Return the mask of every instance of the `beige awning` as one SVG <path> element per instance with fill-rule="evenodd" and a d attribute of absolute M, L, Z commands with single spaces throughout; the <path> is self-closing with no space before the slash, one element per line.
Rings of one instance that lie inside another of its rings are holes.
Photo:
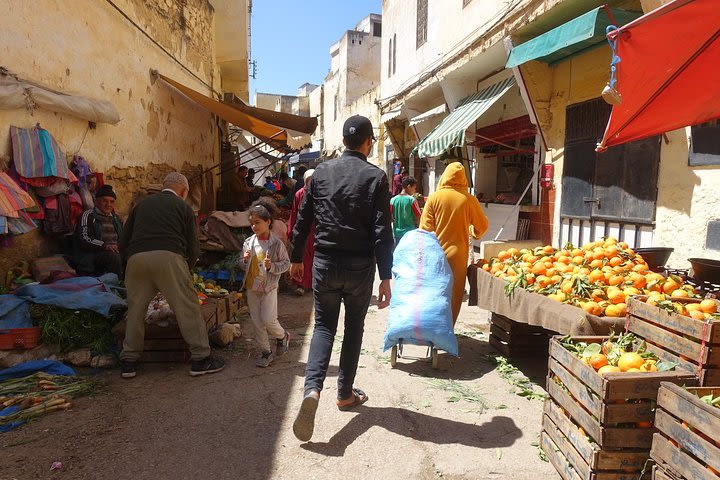
<path fill-rule="evenodd" d="M 82 96 L 62 93 L 22 80 L 10 75 L 0 72 L 0 109 L 12 110 L 17 109 L 27 109 L 32 114 L 33 108 L 38 108 L 70 115 L 96 123 L 117 124 L 120 120 L 120 116 L 115 106 L 110 101 L 94 99 Z"/>
<path fill-rule="evenodd" d="M 409 126 L 413 126 L 436 117 L 441 116 L 445 116 L 447 113 L 447 105 L 443 103 L 443 104 L 438 106 L 419 115 L 412 117 L 409 122 Z"/>
<path fill-rule="evenodd" d="M 221 102 L 196 91 L 169 78 L 157 73 L 157 77 L 173 87 L 189 98 L 223 119 L 230 123 L 260 139 L 271 144 L 286 144 L 288 139 L 286 131 L 250 115 L 228 104 Z"/>

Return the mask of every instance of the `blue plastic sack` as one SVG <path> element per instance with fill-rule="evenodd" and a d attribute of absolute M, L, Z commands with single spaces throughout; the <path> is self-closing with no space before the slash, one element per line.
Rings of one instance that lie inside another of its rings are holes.
<path fill-rule="evenodd" d="M 446 259 L 445 254 L 434 233 L 414 229 L 404 235 L 395 250 L 392 270 L 394 281 L 388 317 L 388 325 L 384 340 L 384 351 L 403 340 L 403 344 L 430 345 L 458 357 L 458 342 L 453 330 L 451 305 L 453 278 L 452 271 Z"/>

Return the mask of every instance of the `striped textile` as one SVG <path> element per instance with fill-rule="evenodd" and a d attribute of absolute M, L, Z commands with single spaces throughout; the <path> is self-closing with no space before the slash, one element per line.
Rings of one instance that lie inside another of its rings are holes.
<path fill-rule="evenodd" d="M 48 131 L 37 126 L 27 129 L 11 126 L 10 130 L 13 152 L 13 162 L 15 169 L 20 176 L 25 178 L 58 177 L 67 179 L 69 170 L 66 158 L 56 142 Z"/>
<path fill-rule="evenodd" d="M 35 203 L 31 196 L 25 191 L 5 172 L 0 172 L 0 216 L 18 218 L 18 211 L 35 206 Z"/>
<path fill-rule="evenodd" d="M 7 234 L 9 230 L 8 229 L 7 218 L 3 216 L 0 216 L 0 235 L 2 235 Z"/>
<path fill-rule="evenodd" d="M 7 218 L 7 224 L 9 233 L 16 235 L 27 233 L 37 228 L 37 225 L 33 219 L 28 216 L 25 212 L 21 211 L 17 213 L 19 213 L 19 218 Z"/>
<path fill-rule="evenodd" d="M 465 142 L 465 131 L 498 100 L 516 84 L 514 77 L 510 77 L 462 100 L 456 108 L 414 148 L 413 155 L 420 158 L 438 156 L 449 149 L 463 146 Z"/>

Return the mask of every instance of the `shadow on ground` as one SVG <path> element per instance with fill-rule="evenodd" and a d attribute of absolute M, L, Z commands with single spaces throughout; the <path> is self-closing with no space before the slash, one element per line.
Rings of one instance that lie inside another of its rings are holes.
<path fill-rule="evenodd" d="M 482 425 L 477 425 L 430 416 L 414 411 L 396 407 L 375 407 L 361 406 L 354 410 L 357 414 L 326 443 L 308 443 L 301 445 L 304 449 L 327 456 L 343 456 L 346 450 L 352 443 L 373 426 L 378 426 L 398 435 L 404 436 L 418 441 L 439 444 L 456 444 L 479 448 L 495 448 L 511 446 L 522 436 L 522 432 L 511 418 L 503 416 L 496 416 Z"/>

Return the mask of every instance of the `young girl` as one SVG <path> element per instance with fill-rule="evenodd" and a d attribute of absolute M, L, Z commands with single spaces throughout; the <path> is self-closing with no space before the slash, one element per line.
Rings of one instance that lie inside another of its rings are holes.
<path fill-rule="evenodd" d="M 256 333 L 256 339 L 262 351 L 255 364 L 260 367 L 267 367 L 272 363 L 275 357 L 287 352 L 289 343 L 289 334 L 279 323 L 277 317 L 277 292 L 280 276 L 289 269 L 290 263 L 286 247 L 280 239 L 271 233 L 271 229 L 275 207 L 259 200 L 249 208 L 250 223 L 254 234 L 244 242 L 242 263 L 246 271 L 245 284 L 248 308 Z M 271 349 L 269 336 L 275 339 L 276 347 L 275 353 Z"/>

